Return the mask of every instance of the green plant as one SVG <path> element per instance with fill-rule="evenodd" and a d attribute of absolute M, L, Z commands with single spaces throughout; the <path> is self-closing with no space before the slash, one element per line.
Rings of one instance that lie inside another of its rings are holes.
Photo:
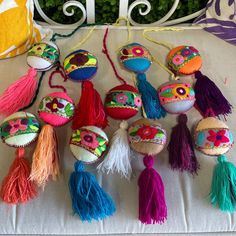
<path fill-rule="evenodd" d="M 40 5 L 45 14 L 55 21 L 60 23 L 69 24 L 73 23 L 77 21 L 82 17 L 82 12 L 78 9 L 80 8 L 72 7 L 75 11 L 75 14 L 71 17 L 66 16 L 63 14 L 62 5 L 68 1 L 64 0 L 39 0 Z M 169 10 L 173 4 L 174 0 L 150 0 L 151 6 L 152 4 L 152 9 L 148 15 L 144 16 L 140 16 L 138 9 L 141 8 L 145 9 L 147 7 L 141 4 L 135 8 L 132 13 L 132 17 L 136 22 L 141 23 L 146 23 L 146 24 L 157 21 L 165 15 Z M 96 0 L 95 6 L 95 10 L 96 22 L 105 23 L 113 23 L 118 18 L 119 10 L 119 0 Z M 182 17 L 195 12 L 203 8 L 206 4 L 208 0 L 181 0 L 175 12 L 172 16 L 171 19 Z M 79 0 L 85 7 L 86 0 Z M 40 19 L 40 15 L 36 13 L 36 19 Z M 129 0 L 130 4 L 136 0 Z"/>

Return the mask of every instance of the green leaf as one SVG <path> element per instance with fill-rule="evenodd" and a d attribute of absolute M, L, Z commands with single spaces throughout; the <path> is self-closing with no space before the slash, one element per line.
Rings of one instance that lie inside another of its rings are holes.
<path fill-rule="evenodd" d="M 167 92 L 162 92 L 160 95 L 164 97 L 172 97 L 173 95 L 173 93 L 166 91 Z"/>

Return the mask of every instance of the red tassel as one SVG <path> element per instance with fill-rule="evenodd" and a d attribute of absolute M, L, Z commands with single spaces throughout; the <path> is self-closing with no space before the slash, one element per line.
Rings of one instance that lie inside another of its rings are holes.
<path fill-rule="evenodd" d="M 7 203 L 12 204 L 24 203 L 34 198 L 37 194 L 36 188 L 34 184 L 34 183 L 29 180 L 30 170 L 30 165 L 28 161 L 25 157 L 25 152 L 24 148 L 18 148 L 16 151 L 16 157 L 9 170 L 8 174 L 4 179 L 2 183 L 1 192 L 0 190 L 0 195 L 3 201 Z"/>
<path fill-rule="evenodd" d="M 74 130 L 79 128 L 83 126 L 93 125 L 99 127 L 103 129 L 107 126 L 108 123 L 107 118 L 101 98 L 98 92 L 94 89 L 93 84 L 89 81 L 84 81 L 82 85 L 82 91 L 80 100 L 75 111 L 75 113 L 72 124 L 72 129 Z"/>
<path fill-rule="evenodd" d="M 139 220 L 144 224 L 151 224 L 160 223 L 158 224 L 164 223 L 167 217 L 167 209 L 165 200 L 164 189 L 164 185 L 161 177 L 153 167 L 154 163 L 153 156 L 145 156 L 143 161 L 146 168 L 143 171 L 140 176 L 138 181 L 139 189 Z"/>
<path fill-rule="evenodd" d="M 34 68 L 30 68 L 27 74 L 23 76 L 18 80 L 9 86 L 0 97 L 0 114 L 8 116 L 14 113 L 28 105 L 29 105 L 33 98 L 35 94 L 37 86 L 37 82 L 35 78 L 36 78 L 37 72 Z"/>

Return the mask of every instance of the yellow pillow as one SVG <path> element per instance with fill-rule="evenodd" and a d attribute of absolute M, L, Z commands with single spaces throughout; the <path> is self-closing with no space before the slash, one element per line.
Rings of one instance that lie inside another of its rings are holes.
<path fill-rule="evenodd" d="M 1 28 L 0 33 L 0 59 L 2 59 L 16 56 L 25 52 L 36 42 L 40 41 L 50 33 L 50 30 L 43 29 L 42 27 L 36 24 L 33 20 L 33 13 L 34 7 L 33 0 L 0 0 L 0 24 Z"/>

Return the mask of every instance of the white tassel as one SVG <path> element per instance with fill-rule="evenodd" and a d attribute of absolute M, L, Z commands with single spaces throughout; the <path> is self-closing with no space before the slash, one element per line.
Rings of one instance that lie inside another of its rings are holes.
<path fill-rule="evenodd" d="M 129 146 L 128 137 L 127 133 L 128 125 L 127 121 L 123 121 L 120 123 L 120 127 L 114 134 L 111 141 L 111 145 L 109 150 L 104 160 L 97 168 L 99 171 L 109 173 L 109 172 L 113 173 L 116 172 L 120 174 L 123 177 L 130 179 L 131 173 L 132 173 L 131 162 L 130 148 Z"/>

